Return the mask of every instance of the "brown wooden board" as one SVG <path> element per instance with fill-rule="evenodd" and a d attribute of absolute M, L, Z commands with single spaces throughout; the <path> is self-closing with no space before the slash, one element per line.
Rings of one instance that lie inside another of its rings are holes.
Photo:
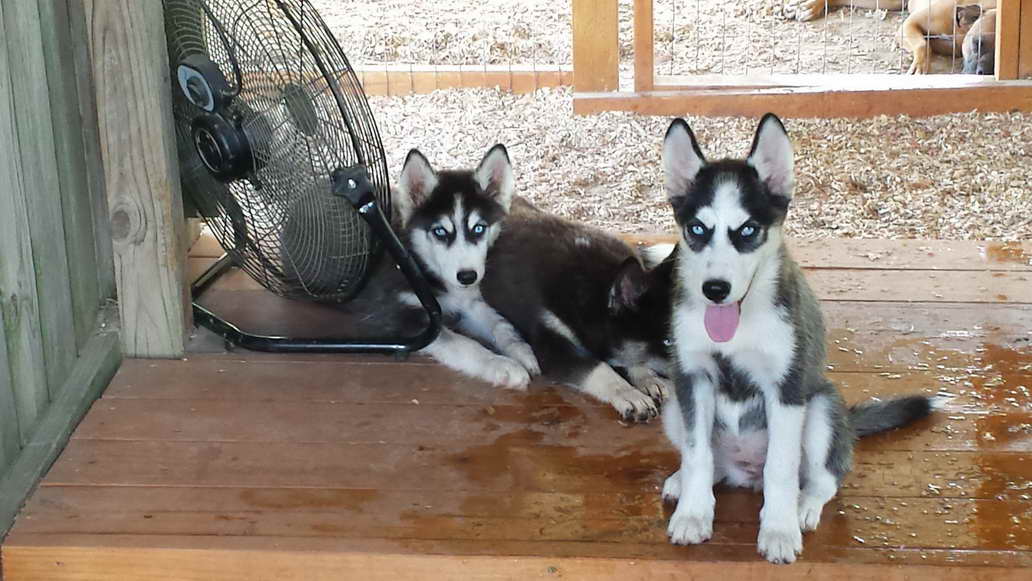
<path fill-rule="evenodd" d="M 903 88 L 892 90 L 896 98 L 887 98 L 885 89 L 841 89 L 834 86 L 764 89 L 679 90 L 633 93 L 575 93 L 573 101 L 574 114 L 587 115 L 610 111 L 625 111 L 648 115 L 750 116 L 757 117 L 771 111 L 786 118 L 869 117 L 880 115 L 926 116 L 969 111 L 990 112 L 1032 111 L 1032 85 L 1027 81 L 1010 81 L 1005 83 L 953 88 Z"/>
<path fill-rule="evenodd" d="M 599 92 L 614 91 L 619 88 L 619 66 L 620 62 L 618 30 L 618 5 L 616 0 L 572 0 L 573 63 L 575 72 L 574 86 L 577 91 Z"/>

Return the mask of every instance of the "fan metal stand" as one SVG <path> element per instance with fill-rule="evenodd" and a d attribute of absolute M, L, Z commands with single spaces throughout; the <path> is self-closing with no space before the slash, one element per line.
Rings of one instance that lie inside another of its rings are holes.
<path fill-rule="evenodd" d="M 442 326 L 442 311 L 423 273 L 411 255 L 397 237 L 377 203 L 365 168 L 361 164 L 351 167 L 337 169 L 332 176 L 333 193 L 347 199 L 385 245 L 387 250 L 402 271 L 429 318 L 428 326 L 416 336 L 406 339 L 325 339 L 299 338 L 253 334 L 242 330 L 199 304 L 198 300 L 205 290 L 235 264 L 229 253 L 224 255 L 195 281 L 191 288 L 195 321 L 226 339 L 231 344 L 254 351 L 292 353 L 388 353 L 402 356 L 425 347 L 438 337 Z"/>

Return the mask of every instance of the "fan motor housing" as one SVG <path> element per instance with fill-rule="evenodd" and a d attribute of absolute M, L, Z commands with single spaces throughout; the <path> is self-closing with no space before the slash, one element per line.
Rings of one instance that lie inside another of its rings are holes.
<path fill-rule="evenodd" d="M 209 171 L 220 181 L 229 181 L 243 178 L 256 169 L 252 149 L 243 130 L 235 126 L 218 114 L 201 114 L 193 120 L 192 127 L 193 142 L 200 158 Z"/>

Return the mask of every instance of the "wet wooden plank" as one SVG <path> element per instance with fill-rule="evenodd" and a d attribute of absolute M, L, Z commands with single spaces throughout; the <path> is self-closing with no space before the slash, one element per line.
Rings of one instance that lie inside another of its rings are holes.
<path fill-rule="evenodd" d="M 580 579 L 616 579 L 632 581 L 683 577 L 687 569 L 699 579 L 733 576 L 744 579 L 795 580 L 802 574 L 815 578 L 874 581 L 993 581 L 1026 579 L 1030 558 L 1024 551 L 974 551 L 807 547 L 801 563 L 791 567 L 772 567 L 758 558 L 752 546 L 707 544 L 691 547 L 591 541 L 562 543 L 481 541 L 438 539 L 324 539 L 308 537 L 277 538 L 272 549 L 268 538 L 250 537 L 94 535 L 14 535 L 4 549 L 5 572 L 20 579 L 57 581 L 95 578 L 98 572 L 129 581 L 154 579 L 171 570 L 186 574 L 196 571 L 205 581 L 253 580 L 274 569 L 278 580 L 327 581 L 350 577 L 389 581 L 400 579 L 553 579 L 559 576 Z"/>
<path fill-rule="evenodd" d="M 383 444 L 183 442 L 72 440 L 48 476 L 43 485 L 229 486 L 244 487 L 334 487 L 410 490 L 546 490 L 566 492 L 593 490 L 656 490 L 677 465 L 676 452 L 657 436 L 644 445 L 611 447 L 605 450 L 581 450 L 571 445 L 545 445 L 526 440 L 527 432 L 497 436 L 481 435 L 475 440 L 484 443 L 441 446 Z M 905 497 L 936 496 L 964 498 L 991 498 L 1032 485 L 1032 454 L 983 452 L 867 451 L 857 456 L 855 469 L 842 485 L 849 495 Z"/>
<path fill-rule="evenodd" d="M 566 405 L 606 407 L 568 388 L 557 387 L 539 380 L 526 394 L 498 389 L 453 371 L 424 358 L 400 362 L 384 357 L 329 359 L 302 361 L 263 356 L 243 361 L 230 354 L 227 358 L 198 356 L 182 362 L 127 361 L 105 395 L 105 399 L 163 399 L 355 403 L 378 404 L 506 404 L 526 406 Z M 831 371 L 828 376 L 843 388 L 850 399 L 917 393 L 933 394 L 943 391 L 956 397 L 954 405 L 972 411 L 1032 411 L 1030 407 L 1017 399 L 1025 396 L 1032 373 L 1032 355 L 1009 350 L 987 350 L 983 354 L 985 365 L 951 369 L 848 371 Z M 160 375 L 160 380 L 147 379 L 148 371 Z"/>
<path fill-rule="evenodd" d="M 384 443 L 434 446 L 457 445 L 467 441 L 471 431 L 547 445 L 566 445 L 589 451 L 612 449 L 612 441 L 619 441 L 621 448 L 650 445 L 651 441 L 664 439 L 657 425 L 628 428 L 618 425 L 616 413 L 607 407 L 574 400 L 569 403 L 544 404 L 539 397 L 515 394 L 490 404 L 441 404 L 321 402 L 206 400 L 103 399 L 74 434 L 79 439 L 166 441 L 255 442 Z M 967 413 L 958 402 L 951 402 L 946 410 L 913 427 L 865 439 L 860 449 L 960 451 L 966 450 L 1032 452 L 1032 413 L 990 413 L 980 408 L 968 408 L 975 413 Z M 922 392 L 896 389 L 896 382 L 866 375 L 855 379 L 856 384 L 876 387 L 863 393 L 847 389 L 848 401 Z M 1032 374 L 1024 378 L 1032 387 Z"/>
<path fill-rule="evenodd" d="M 500 496 L 496 494 L 451 494 L 447 492 L 328 489 L 280 489 L 88 487 L 44 487 L 23 512 L 19 534 L 178 535 L 421 539 L 439 537 L 446 531 L 449 538 L 471 540 L 574 542 L 588 539 L 643 544 L 666 544 L 665 525 L 673 507 L 664 504 L 655 490 L 638 493 L 591 492 L 582 494 L 534 492 Z M 806 539 L 811 547 L 900 547 L 931 549 L 999 550 L 1032 548 L 1032 533 L 1021 523 L 1032 517 L 1031 502 L 922 498 L 901 500 L 875 497 L 839 497 L 826 506 L 821 528 Z M 714 544 L 750 544 L 756 537 L 762 498 L 758 493 L 722 489 L 718 492 Z"/>

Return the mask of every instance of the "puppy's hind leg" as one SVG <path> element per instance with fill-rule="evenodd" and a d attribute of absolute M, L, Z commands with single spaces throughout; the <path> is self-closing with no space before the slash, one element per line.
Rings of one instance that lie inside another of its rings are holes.
<path fill-rule="evenodd" d="M 593 357 L 572 339 L 557 332 L 550 328 L 542 326 L 537 333 L 534 345 L 541 358 L 543 369 L 552 379 L 575 388 L 614 407 L 624 421 L 647 422 L 658 415 L 660 403 L 650 396 L 631 385 L 609 365 Z"/>
<path fill-rule="evenodd" d="M 925 31 L 920 24 L 927 19 L 928 12 L 927 8 L 910 14 L 901 26 L 900 35 L 900 44 L 914 56 L 907 74 L 927 74 L 930 70 L 930 46 L 925 36 Z"/>
<path fill-rule="evenodd" d="M 445 327 L 435 341 L 418 352 L 429 356 L 448 367 L 498 386 L 517 389 L 525 389 L 529 383 L 530 377 L 527 371 L 522 365 L 507 357 L 495 354 L 474 340 L 459 334 Z"/>
<path fill-rule="evenodd" d="M 838 393 L 816 395 L 808 402 L 803 436 L 804 482 L 799 504 L 799 527 L 805 532 L 815 530 L 819 524 L 823 507 L 837 492 L 839 479 L 847 472 L 851 463 L 852 449 L 852 438 L 847 424 L 845 408 Z"/>

